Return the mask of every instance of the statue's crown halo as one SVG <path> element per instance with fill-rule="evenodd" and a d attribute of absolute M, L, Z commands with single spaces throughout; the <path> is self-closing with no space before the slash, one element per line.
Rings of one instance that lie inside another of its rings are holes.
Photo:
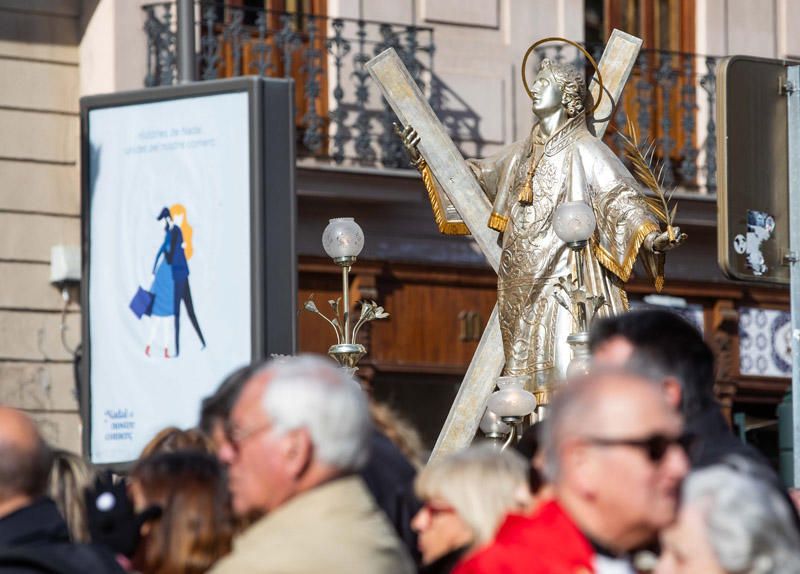
<path fill-rule="evenodd" d="M 539 46 L 546 43 L 557 42 L 567 43 L 581 51 L 593 67 L 596 75 L 600 90 L 599 95 L 592 110 L 592 114 L 597 109 L 604 95 L 604 86 L 601 73 L 595 60 L 583 46 L 573 41 L 560 37 L 548 37 L 539 40 L 531 45 L 527 50 L 522 60 L 521 72 L 523 85 L 529 97 L 533 98 L 532 90 L 530 88 L 527 81 L 526 72 L 527 61 L 531 53 Z M 587 89 L 589 84 L 587 81 Z"/>

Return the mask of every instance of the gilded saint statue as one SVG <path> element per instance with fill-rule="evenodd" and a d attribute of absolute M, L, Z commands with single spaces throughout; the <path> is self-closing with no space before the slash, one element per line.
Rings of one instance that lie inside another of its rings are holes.
<path fill-rule="evenodd" d="M 558 287 L 579 274 L 576 265 L 581 262 L 586 295 L 605 301 L 596 314 L 600 316 L 623 312 L 629 307 L 624 287 L 638 256 L 659 291 L 663 283 L 664 254 L 686 239 L 677 227 L 662 232 L 656 212 L 648 203 L 644 190 L 613 151 L 592 133 L 591 102 L 583 76 L 574 66 L 543 59 L 530 92 L 534 122 L 529 135 L 486 158 L 467 161 L 493 208 L 487 225 L 499 232 L 502 250 L 498 274 L 498 308 L 505 364 L 502 375 L 530 375 L 531 390 L 543 392 L 563 378 L 572 356 L 566 338 L 578 329 L 572 314 L 558 302 Z M 592 209 L 598 224 L 581 258 L 554 233 L 553 216 L 558 205 L 570 201 L 585 201 Z M 463 222 L 439 220 L 442 213 L 453 213 L 452 206 L 440 206 L 431 187 L 436 186 L 417 148 L 419 138 L 411 125 L 400 132 L 413 164 L 422 172 L 442 232 L 468 234 Z"/>

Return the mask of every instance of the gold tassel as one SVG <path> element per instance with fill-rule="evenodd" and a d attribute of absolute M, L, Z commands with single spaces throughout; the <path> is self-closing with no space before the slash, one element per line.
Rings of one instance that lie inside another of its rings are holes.
<path fill-rule="evenodd" d="M 519 202 L 528 205 L 532 203 L 533 199 L 532 183 L 530 178 L 528 178 L 523 186 L 521 191 L 519 194 Z"/>
<path fill-rule="evenodd" d="M 501 233 L 504 232 L 507 226 L 509 218 L 493 211 L 489 218 L 488 227 Z"/>

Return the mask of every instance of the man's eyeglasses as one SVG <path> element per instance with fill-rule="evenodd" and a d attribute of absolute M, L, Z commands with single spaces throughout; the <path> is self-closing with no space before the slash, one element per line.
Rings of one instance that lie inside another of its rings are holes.
<path fill-rule="evenodd" d="M 658 463 L 664 458 L 670 447 L 674 445 L 678 446 L 687 454 L 694 443 L 694 436 L 689 433 L 684 433 L 678 436 L 669 436 L 658 433 L 641 439 L 621 439 L 598 437 L 587 437 L 586 440 L 591 444 L 598 446 L 626 446 L 640 449 L 644 451 L 648 459 L 653 463 Z"/>

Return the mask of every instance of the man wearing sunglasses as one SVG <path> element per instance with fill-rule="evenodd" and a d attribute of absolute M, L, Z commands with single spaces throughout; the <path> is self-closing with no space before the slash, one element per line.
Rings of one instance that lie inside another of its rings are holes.
<path fill-rule="evenodd" d="M 633 574 L 627 554 L 654 539 L 658 532 L 675 520 L 680 484 L 689 467 L 685 449 L 689 441 L 684 434 L 680 417 L 666 400 L 658 386 L 640 376 L 620 371 L 610 371 L 567 383 L 552 402 L 542 437 L 545 461 L 545 475 L 552 484 L 554 499 L 544 503 L 530 516 L 509 515 L 491 545 L 470 557 L 455 574 L 576 572 L 582 569 L 600 574 Z"/>
<path fill-rule="evenodd" d="M 594 364 L 599 367 L 622 367 L 637 372 L 657 381 L 668 401 L 683 417 L 686 430 L 695 437 L 689 453 L 692 470 L 698 469 L 740 458 L 748 462 L 749 474 L 777 492 L 793 507 L 783 484 L 777 474 L 761 454 L 734 435 L 725 418 L 714 394 L 715 362 L 713 353 L 696 328 L 674 312 L 661 309 L 642 309 L 596 321 L 593 325 L 590 341 Z M 800 531 L 800 516 L 794 511 L 795 524 Z"/>

